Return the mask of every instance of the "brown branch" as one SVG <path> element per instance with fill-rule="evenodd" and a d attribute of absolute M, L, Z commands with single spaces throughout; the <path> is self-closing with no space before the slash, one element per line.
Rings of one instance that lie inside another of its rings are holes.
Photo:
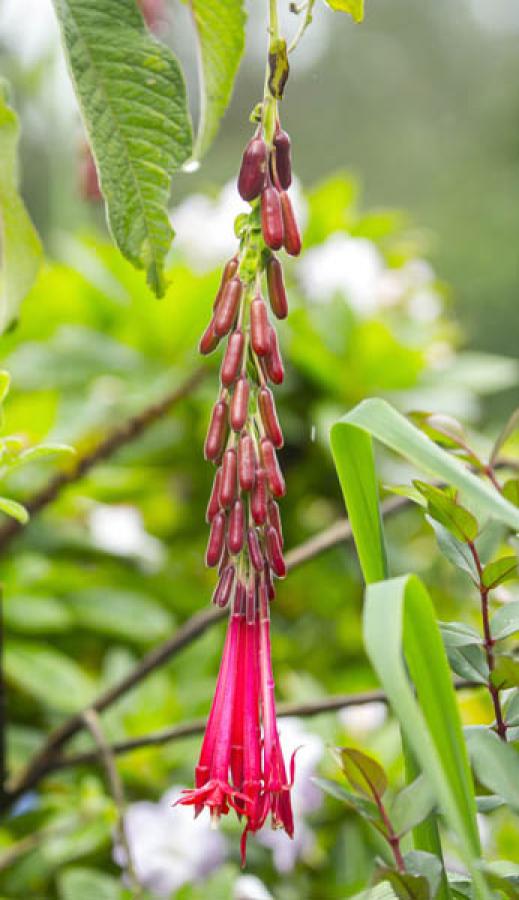
<path fill-rule="evenodd" d="M 174 405 L 189 395 L 201 382 L 208 373 L 207 368 L 200 368 L 177 387 L 165 394 L 163 398 L 147 407 L 110 431 L 93 449 L 76 459 L 70 467 L 58 473 L 39 491 L 23 504 L 32 517 L 54 501 L 64 488 L 80 479 L 97 464 L 111 457 L 123 446 L 139 437 L 152 425 L 171 410 Z M 0 527 L 0 554 L 7 546 L 26 526 L 20 521 L 10 518 Z"/>

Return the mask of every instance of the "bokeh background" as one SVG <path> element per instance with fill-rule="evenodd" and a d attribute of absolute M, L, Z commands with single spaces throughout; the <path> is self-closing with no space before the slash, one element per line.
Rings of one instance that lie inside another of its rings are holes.
<path fill-rule="evenodd" d="M 283 109 L 283 124 L 291 134 L 298 180 L 293 193 L 305 233 L 305 254 L 287 266 L 293 312 L 280 331 L 289 375 L 279 397 L 287 444 L 282 457 L 290 494 L 283 507 L 289 548 L 331 524 L 344 513 L 326 439 L 330 423 L 363 397 L 382 394 L 403 410 L 421 408 L 457 415 L 482 452 L 517 401 L 519 153 L 516 122 L 519 111 L 519 9 L 515 0 L 423 0 L 367 0 L 366 22 L 358 27 L 317 3 L 314 22 L 295 57 Z M 198 171 L 175 178 L 171 214 L 178 235 L 170 262 L 173 287 L 158 303 L 110 245 L 101 208 L 81 195 L 83 137 L 48 0 L 0 0 L 0 66 L 22 120 L 23 194 L 46 247 L 48 262 L 13 331 L 1 339 L 2 364 L 13 376 L 3 429 L 31 443 L 51 437 L 87 451 L 115 423 L 159 397 L 198 366 L 196 348 L 218 281 L 218 267 L 234 251 L 233 218 L 239 211 L 233 181 L 250 128 L 247 118 L 261 91 L 266 40 L 263 3 L 249 3 L 248 50 L 219 138 Z M 214 578 L 202 568 L 206 528 L 203 519 L 211 473 L 200 452 L 219 367 L 217 359 L 204 362 L 211 373 L 200 388 L 138 441 L 93 471 L 32 524 L 2 560 L 5 603 L 10 772 L 16 774 L 53 726 L 127 672 L 142 655 L 209 600 Z M 127 828 L 135 866 L 149 897 L 323 900 L 348 897 L 368 884 L 377 846 L 356 817 L 320 794 L 310 780 L 316 771 L 337 777 L 326 745 L 344 742 L 369 748 L 386 765 L 395 786 L 402 781 L 398 731 L 381 706 L 283 723 L 285 746 L 302 745 L 296 790 L 297 838 L 293 844 L 277 833 L 251 842 L 247 875 L 238 872 L 238 827 L 227 822 L 219 834 L 169 804 L 181 785 L 190 784 L 199 741 L 191 739 L 126 755 L 119 760 L 128 800 Z M 71 769 L 50 777 L 0 826 L 0 896 L 73 900 L 122 899 L 121 850 L 113 850 L 114 804 L 98 767 Z M 293 572 L 280 589 L 274 617 L 274 660 L 280 699 L 297 701 L 375 686 L 361 645 L 361 585 L 353 552 L 341 546 Z M 102 717 L 109 740 L 123 740 L 207 713 L 223 632 L 211 630 Z M 441 617 L 478 621 L 475 597 L 437 556 L 431 534 L 416 512 L 405 511 L 389 523 L 390 550 L 395 571 L 418 570 L 432 590 Z M 195 60 L 187 7 L 169 0 L 160 31 L 185 64 L 195 117 L 197 113 Z M 517 828 L 504 811 L 480 819 L 486 852 L 519 863 Z M 57 463 L 41 463 L 8 478 L 7 490 L 22 500 L 52 475 Z M 490 711 L 479 693 L 461 700 L 466 722 L 490 721 Z M 382 477 L 396 483 L 409 475 L 395 460 L 383 459 Z M 283 26 L 294 29 L 295 20 L 281 0 Z M 82 735 L 72 749 L 92 746 Z"/>

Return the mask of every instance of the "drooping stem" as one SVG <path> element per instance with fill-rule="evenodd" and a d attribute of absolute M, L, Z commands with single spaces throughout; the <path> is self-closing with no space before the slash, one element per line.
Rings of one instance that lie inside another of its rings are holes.
<path fill-rule="evenodd" d="M 315 4 L 315 0 L 307 0 L 307 4 L 303 8 L 305 12 L 304 16 L 294 37 L 288 48 L 288 54 L 292 53 L 298 46 L 304 34 L 311 23 L 313 18 L 313 9 Z"/>
<path fill-rule="evenodd" d="M 489 588 L 484 585 L 483 576 L 483 568 L 477 548 L 473 542 L 467 542 L 478 573 L 481 612 L 484 638 L 484 647 L 489 674 L 488 689 L 493 704 L 496 723 L 496 732 L 503 741 L 507 740 L 507 726 L 504 721 L 498 687 L 492 682 L 492 675 L 495 665 L 493 648 L 495 642 L 491 634 L 488 599 Z"/>

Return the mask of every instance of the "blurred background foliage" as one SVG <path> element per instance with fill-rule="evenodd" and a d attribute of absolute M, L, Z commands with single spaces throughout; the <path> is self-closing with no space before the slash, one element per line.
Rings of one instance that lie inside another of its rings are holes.
<path fill-rule="evenodd" d="M 381 394 L 403 410 L 430 409 L 461 417 L 478 447 L 488 447 L 517 390 L 515 295 L 519 282 L 514 236 L 519 226 L 516 128 L 519 13 L 511 0 L 487 23 L 484 2 L 372 0 L 364 27 L 332 28 L 332 16 L 319 7 L 289 84 L 283 123 L 291 133 L 299 180 L 295 198 L 304 227 L 305 249 L 300 261 L 286 263 L 292 314 L 279 330 L 288 376 L 277 396 L 287 442 L 282 456 L 290 495 L 283 508 L 287 546 L 292 548 L 344 514 L 326 437 L 330 423 L 365 396 Z M 263 41 L 257 4 L 250 4 L 249 50 L 220 138 L 199 173 L 177 177 L 172 217 L 178 236 L 170 262 L 172 288 L 160 303 L 108 242 L 101 212 L 80 195 L 81 132 L 61 62 L 57 63 L 50 11 L 24 0 L 25 15 L 40 16 L 29 35 L 8 1 L 0 13 L 0 65 L 11 82 L 23 125 L 24 196 L 47 247 L 48 263 L 23 307 L 19 325 L 2 339 L 2 366 L 12 374 L 12 388 L 5 405 L 4 430 L 31 444 L 46 440 L 70 443 L 83 455 L 115 424 L 159 398 L 199 366 L 196 346 L 217 287 L 221 262 L 233 251 L 232 219 L 239 209 L 231 181 L 250 130 L 246 120 L 261 83 Z M 206 536 L 204 514 L 212 473 L 201 451 L 219 363 L 218 354 L 202 363 L 208 374 L 198 389 L 144 435 L 68 490 L 18 538 L 1 561 L 6 634 L 10 774 L 17 774 L 51 729 L 121 677 L 149 649 L 209 601 L 214 578 L 202 565 Z M 160 799 L 171 786 L 191 783 L 198 738 L 133 752 L 118 761 L 129 801 L 128 832 L 150 898 L 343 898 L 362 888 L 370 877 L 374 844 L 364 825 L 332 800 L 311 792 L 313 770 L 336 777 L 326 743 L 361 744 L 384 762 L 395 786 L 402 778 L 397 728 L 380 707 L 285 724 L 287 736 L 301 735 L 297 839 L 289 853 L 284 835 L 251 842 L 247 876 L 239 879 L 237 825 L 224 823 L 224 839 Z M 119 899 L 125 895 L 111 845 L 116 811 L 100 771 L 93 766 L 55 773 L 0 826 L 0 894 L 6 898 Z M 279 699 L 301 701 L 375 686 L 361 647 L 361 582 L 353 553 L 340 547 L 295 570 L 280 588 L 274 611 L 274 660 Z M 114 742 L 207 714 L 220 654 L 222 630 L 220 625 L 192 644 L 102 716 L 108 739 Z M 389 521 L 390 552 L 397 571 L 418 571 L 433 593 L 440 618 L 477 619 L 477 608 L 462 579 L 438 557 L 431 532 L 416 512 L 408 509 Z M 481 821 L 486 851 L 519 863 L 517 826 L 499 810 Z M 5 492 L 23 503 L 63 462 L 50 458 L 6 476 Z M 194 59 L 186 54 L 187 10 L 173 2 L 162 35 L 177 49 L 192 76 Z M 467 723 L 492 719 L 486 699 L 478 692 L 460 700 Z M 380 471 L 388 483 L 407 477 L 400 464 L 384 458 Z M 93 746 L 84 734 L 70 745 L 74 751 Z"/>

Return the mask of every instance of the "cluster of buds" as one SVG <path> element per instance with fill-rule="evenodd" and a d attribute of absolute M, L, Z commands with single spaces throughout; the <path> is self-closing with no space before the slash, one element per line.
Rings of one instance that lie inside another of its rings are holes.
<path fill-rule="evenodd" d="M 206 458 L 217 466 L 206 514 L 210 529 L 206 555 L 207 566 L 218 567 L 219 577 L 213 596 L 214 605 L 231 608 L 230 622 L 218 680 L 197 770 L 194 790 L 186 791 L 179 802 L 194 806 L 197 813 L 207 806 L 214 820 L 232 808 L 247 821 L 241 846 L 244 860 L 247 834 L 261 828 L 270 812 L 272 825 L 293 835 L 290 787 L 277 731 L 270 649 L 269 606 L 275 595 L 274 580 L 285 576 L 282 528 L 278 500 L 285 494 L 285 482 L 276 453 L 284 443 L 271 386 L 283 383 L 284 370 L 277 337 L 262 291 L 263 280 L 273 318 L 282 319 L 289 313 L 281 263 L 273 253 L 282 247 L 293 256 L 300 252 L 301 241 L 287 189 L 291 182 L 290 139 L 278 124 L 270 147 L 258 130 L 245 149 L 238 181 L 239 194 L 251 204 L 251 213 L 238 217 L 236 229 L 240 244 L 237 254 L 225 265 L 210 321 L 200 341 L 201 354 L 209 354 L 226 338 L 220 373 L 220 390 L 211 414 L 204 450 Z"/>

